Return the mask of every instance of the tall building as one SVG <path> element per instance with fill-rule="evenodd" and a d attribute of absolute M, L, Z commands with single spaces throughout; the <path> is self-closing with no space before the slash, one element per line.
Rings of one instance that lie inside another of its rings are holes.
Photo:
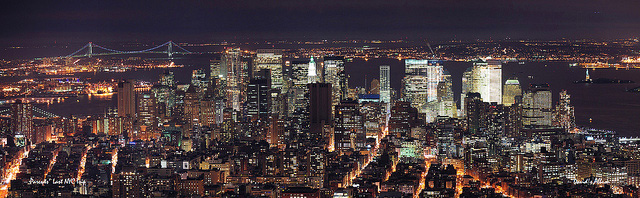
<path fill-rule="evenodd" d="M 306 108 L 308 104 L 308 79 L 310 61 L 306 59 L 303 60 L 295 60 L 291 62 L 290 76 L 290 80 L 291 86 L 288 90 L 287 103 L 287 114 L 291 115 L 294 111 Z"/>
<path fill-rule="evenodd" d="M 397 101 L 393 106 L 390 111 L 390 117 L 388 122 L 388 126 L 389 134 L 398 137 L 409 137 L 412 128 L 420 126 L 424 124 L 424 121 L 420 119 L 419 114 L 417 109 L 411 106 L 412 105 L 408 102 Z"/>
<path fill-rule="evenodd" d="M 193 126 L 200 123 L 199 122 L 198 120 L 200 116 L 200 103 L 199 105 L 200 99 L 200 94 L 195 90 L 197 89 L 193 86 L 189 86 L 188 90 L 185 93 L 183 101 L 184 101 L 183 108 L 183 117 L 185 122 L 189 124 L 189 126 Z"/>
<path fill-rule="evenodd" d="M 217 113 L 216 109 L 218 100 L 210 94 L 206 94 L 200 102 L 200 116 L 199 121 L 201 126 L 213 126 L 217 123 L 216 118 Z M 209 89 L 208 92 L 212 92 Z"/>
<path fill-rule="evenodd" d="M 534 128 L 547 127 L 552 125 L 552 93 L 550 89 L 548 84 L 532 84 L 530 88 L 524 93 L 523 98 L 523 116 L 522 114 L 523 126 L 526 128 Z"/>
<path fill-rule="evenodd" d="M 206 74 L 204 70 L 205 69 L 195 69 L 197 70 L 193 70 L 192 75 L 191 81 L 191 85 L 195 86 L 198 91 L 202 91 L 208 84 L 206 78 Z"/>
<path fill-rule="evenodd" d="M 26 144 L 26 138 L 31 137 L 34 132 L 33 119 L 33 105 L 29 103 L 24 103 L 20 100 L 18 100 L 13 104 L 11 106 L 11 118 L 10 129 L 14 139 L 14 143 L 18 146 L 22 146 Z"/>
<path fill-rule="evenodd" d="M 160 75 L 159 84 L 169 87 L 174 87 L 176 86 L 175 77 L 173 71 L 165 71 L 164 73 Z"/>
<path fill-rule="evenodd" d="M 342 101 L 335 109 L 335 114 L 334 145 L 337 150 L 347 150 L 353 148 L 358 148 L 363 147 L 366 139 L 366 136 L 364 128 L 364 121 L 360 111 L 359 105 L 357 101 L 349 100 L 347 101 Z"/>
<path fill-rule="evenodd" d="M 380 98 L 381 102 L 385 103 L 390 104 L 391 100 L 391 96 L 390 77 L 390 66 L 386 65 L 382 65 L 381 67 L 380 65 Z"/>
<path fill-rule="evenodd" d="M 485 62 L 478 62 L 474 63 L 473 67 L 468 68 L 463 74 L 462 81 L 462 86 L 461 101 L 464 101 L 466 94 L 471 92 L 480 94 L 484 102 L 502 104 L 502 77 L 501 62 L 498 60 L 494 60 L 490 59 Z M 461 107 L 462 112 L 466 112 L 464 104 L 462 102 Z"/>
<path fill-rule="evenodd" d="M 374 78 L 371 82 L 371 84 L 369 88 L 369 92 L 367 93 L 372 94 L 380 94 L 380 82 L 379 80 Z"/>
<path fill-rule="evenodd" d="M 420 113 L 428 113 L 426 122 L 430 122 L 435 118 L 434 111 L 434 105 L 430 105 L 429 103 L 437 101 L 437 89 L 438 85 L 443 79 L 443 62 L 439 60 L 423 60 L 407 59 L 405 62 L 405 76 L 403 80 L 403 99 L 406 101 L 411 103 L 413 107 L 417 108 Z"/>
<path fill-rule="evenodd" d="M 270 104 L 271 98 L 270 94 L 271 86 L 271 82 L 269 78 L 253 78 L 249 83 L 247 90 L 247 114 L 249 119 L 254 121 L 259 120 L 266 122 L 270 114 Z"/>
<path fill-rule="evenodd" d="M 138 95 L 137 116 L 137 125 L 139 129 L 138 134 L 135 134 L 135 136 L 129 136 L 134 139 L 138 139 L 147 140 L 154 139 L 158 138 L 159 133 L 156 133 L 158 129 L 158 118 L 156 104 L 156 99 L 153 94 L 149 93 L 142 93 Z"/>
<path fill-rule="evenodd" d="M 271 72 L 271 88 L 278 89 L 282 89 L 283 85 L 283 49 L 258 49 L 257 51 L 256 58 L 254 62 L 255 65 L 253 71 L 254 72 L 265 69 L 269 69 Z"/>
<path fill-rule="evenodd" d="M 307 77 L 308 83 L 313 83 L 318 82 L 317 70 L 315 61 L 314 60 L 313 55 L 310 59 L 308 66 L 308 70 Z"/>
<path fill-rule="evenodd" d="M 570 95 L 566 93 L 568 92 L 566 90 L 562 90 L 559 95 L 560 98 L 555 110 L 554 115 L 555 125 L 560 127 L 562 128 L 567 132 L 574 130 L 575 126 L 575 121 L 574 108 L 570 103 Z"/>
<path fill-rule="evenodd" d="M 436 107 L 437 112 L 437 116 L 444 116 L 452 118 L 457 116 L 457 110 L 454 101 L 452 86 L 452 81 L 451 76 L 445 69 L 444 71 L 442 81 L 438 83 L 437 92 L 437 109 Z"/>
<path fill-rule="evenodd" d="M 135 95 L 134 90 L 134 85 L 133 81 L 129 80 L 121 80 L 117 86 L 117 98 L 118 112 L 118 116 L 123 117 L 135 117 L 136 105 Z"/>
<path fill-rule="evenodd" d="M 226 84 L 227 82 L 226 89 L 227 107 L 231 108 L 235 111 L 241 111 L 241 105 L 245 102 L 246 98 L 246 87 L 248 80 L 248 63 L 244 59 L 242 55 L 242 51 L 238 48 L 232 48 L 226 50 L 223 54 L 221 59 L 221 68 L 227 68 Z"/>
<path fill-rule="evenodd" d="M 341 100 L 345 100 L 347 98 L 348 88 L 347 76 L 344 70 L 345 68 L 345 60 L 343 56 L 325 56 L 323 61 L 324 65 L 324 82 L 332 84 L 332 106 L 338 105 Z"/>
<path fill-rule="evenodd" d="M 517 78 L 510 78 L 505 82 L 503 90 L 503 97 L 502 102 L 504 106 L 510 106 L 514 104 L 517 96 L 522 96 L 522 91 L 519 82 Z"/>
<path fill-rule="evenodd" d="M 324 125 L 330 124 L 332 116 L 331 115 L 331 91 L 332 85 L 328 83 L 312 83 L 308 85 L 309 89 L 310 113 L 310 121 L 311 133 L 317 134 L 321 132 Z"/>

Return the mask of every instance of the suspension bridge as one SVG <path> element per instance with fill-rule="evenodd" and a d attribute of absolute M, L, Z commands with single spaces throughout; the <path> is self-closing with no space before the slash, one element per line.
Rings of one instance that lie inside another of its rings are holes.
<path fill-rule="evenodd" d="M 193 52 L 185 49 L 172 41 L 168 41 L 164 43 L 151 48 L 142 50 L 126 51 L 107 48 L 90 42 L 85 45 L 81 48 L 74 52 L 66 56 L 62 56 L 65 58 L 73 58 L 88 57 L 108 55 L 134 54 L 167 54 L 168 57 L 171 57 L 175 54 L 193 54 Z"/>
<path fill-rule="evenodd" d="M 48 112 L 42 109 L 35 106 L 32 106 L 32 114 L 33 118 L 39 119 L 54 118 L 58 117 L 62 118 L 63 117 L 50 112 Z M 11 115 L 11 109 L 9 108 L 4 108 L 0 107 L 0 117 L 10 117 Z"/>

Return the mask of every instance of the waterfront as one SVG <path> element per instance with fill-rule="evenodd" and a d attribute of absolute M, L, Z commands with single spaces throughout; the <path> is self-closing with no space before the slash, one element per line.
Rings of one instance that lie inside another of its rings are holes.
<path fill-rule="evenodd" d="M 566 89 L 571 96 L 571 102 L 575 109 L 576 123 L 580 126 L 616 131 L 624 136 L 640 136 L 640 123 L 636 121 L 640 119 L 640 94 L 624 91 L 639 86 L 639 83 L 623 84 L 574 84 L 573 81 L 585 79 L 585 69 L 571 68 L 568 62 L 526 62 L 525 64 L 513 63 L 503 64 L 503 81 L 510 77 L 518 77 L 524 91 L 530 83 L 549 83 L 553 93 L 554 105 L 558 99 L 558 92 Z M 94 82 L 123 78 L 136 79 L 153 82 L 157 81 L 160 74 L 168 69 L 175 72 L 178 82 L 184 84 L 189 82 L 192 70 L 203 68 L 208 74 L 209 59 L 205 57 L 196 57 L 198 58 L 176 59 L 176 64 L 183 64 L 183 68 L 136 70 L 119 73 L 80 73 L 75 76 Z M 403 61 L 396 59 L 370 59 L 366 61 L 361 59 L 356 59 L 352 62 L 346 63 L 346 72 L 350 75 L 349 82 L 351 87 L 364 87 L 365 77 L 369 87 L 371 80 L 379 76 L 378 65 L 391 65 L 391 87 L 399 92 L 404 69 Z M 70 98 L 61 103 L 41 106 L 43 109 L 62 116 L 103 114 L 108 106 L 116 106 L 113 95 L 101 96 L 92 96 L 82 95 L 77 98 Z M 640 70 L 629 70 L 598 69 L 589 71 L 591 78 L 613 78 L 640 82 Z M 460 99 L 462 73 L 469 67 L 473 66 L 471 62 L 446 62 L 444 68 L 448 70 L 452 76 L 456 102 Z"/>

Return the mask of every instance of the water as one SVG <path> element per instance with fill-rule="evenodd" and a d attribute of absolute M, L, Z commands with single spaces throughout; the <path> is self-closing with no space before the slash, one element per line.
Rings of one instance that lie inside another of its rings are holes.
<path fill-rule="evenodd" d="M 566 62 L 528 62 L 523 65 L 516 63 L 503 64 L 503 81 L 510 77 L 518 77 L 524 90 L 532 83 L 548 83 L 552 90 L 554 103 L 558 102 L 558 93 L 562 90 L 567 90 L 571 97 L 571 102 L 575 109 L 576 124 L 582 126 L 618 131 L 622 136 L 640 136 L 640 94 L 625 92 L 626 89 L 630 89 L 640 85 L 640 70 L 624 70 L 602 69 L 589 71 L 591 78 L 614 78 L 634 81 L 639 83 L 629 84 L 574 84 L 573 81 L 585 79 L 585 69 L 570 68 Z M 209 57 L 198 57 L 192 58 L 175 60 L 176 64 L 186 65 L 182 68 L 157 69 L 130 71 L 122 73 L 87 73 L 77 74 L 77 77 L 88 78 L 92 81 L 99 81 L 124 78 L 137 79 L 153 82 L 157 81 L 160 74 L 166 70 L 174 71 L 177 80 L 181 83 L 188 83 L 192 70 L 203 68 L 208 72 Z M 379 65 L 391 65 L 391 87 L 399 92 L 404 70 L 403 61 L 395 59 L 371 59 L 367 60 L 356 60 L 346 63 L 346 71 L 349 76 L 349 83 L 351 87 L 364 87 L 366 77 L 367 88 L 373 78 L 379 78 Z M 114 95 L 105 97 L 83 96 L 76 98 L 70 98 L 61 103 L 40 107 L 46 110 L 62 116 L 103 114 L 108 106 L 115 106 Z M 453 81 L 453 89 L 457 101 L 460 97 L 462 73 L 473 63 L 465 62 L 446 62 L 444 68 L 451 73 Z"/>

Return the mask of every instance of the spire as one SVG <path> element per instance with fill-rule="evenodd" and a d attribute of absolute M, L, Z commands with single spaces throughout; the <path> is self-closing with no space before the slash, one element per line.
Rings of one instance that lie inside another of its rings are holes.
<path fill-rule="evenodd" d="M 585 80 L 590 80 L 590 76 L 588 71 L 589 71 L 587 68 L 586 72 L 586 76 Z"/>
<path fill-rule="evenodd" d="M 317 82 L 317 77 L 316 64 L 312 55 L 311 57 L 308 68 L 308 83 L 313 83 Z"/>

